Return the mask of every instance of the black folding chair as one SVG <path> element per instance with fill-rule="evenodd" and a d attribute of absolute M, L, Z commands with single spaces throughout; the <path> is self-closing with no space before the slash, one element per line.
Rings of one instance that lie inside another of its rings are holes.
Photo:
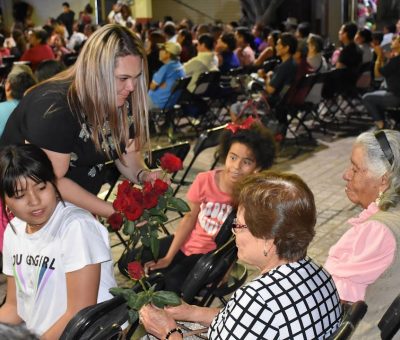
<path fill-rule="evenodd" d="M 176 81 L 172 87 L 171 92 L 166 103 L 163 108 L 152 108 L 150 114 L 151 121 L 152 121 L 158 134 L 162 134 L 167 127 L 168 135 L 172 141 L 174 138 L 173 133 L 176 128 L 176 120 L 179 121 L 181 115 L 181 111 L 180 100 L 182 99 L 187 87 L 192 77 L 183 77 L 176 80 Z"/>
<path fill-rule="evenodd" d="M 61 335 L 60 340 L 105 340 L 130 339 L 133 333 L 138 328 L 138 321 L 131 325 L 128 325 L 128 308 L 125 300 L 121 297 L 113 297 L 112 299 L 87 307 L 78 312 L 69 322 Z M 161 290 L 163 287 L 164 278 L 158 273 L 150 276 L 147 280 L 151 285 L 155 284 L 157 290 Z M 137 292 L 142 291 L 142 286 L 138 283 L 131 289 Z"/>
<path fill-rule="evenodd" d="M 219 298 L 221 302 L 225 305 L 227 302 L 224 297 L 236 291 L 247 280 L 247 271 L 246 267 L 236 263 L 237 259 L 237 249 L 233 235 L 230 240 L 221 247 L 214 251 L 204 255 L 199 259 L 187 277 L 182 286 L 182 298 L 185 302 L 202 306 L 210 306 L 215 298 Z M 235 276 L 231 275 L 227 279 L 226 276 L 235 265 Z"/>
<path fill-rule="evenodd" d="M 181 186 L 189 184 L 188 182 L 184 182 L 188 174 L 200 153 L 206 149 L 213 147 L 218 145 L 221 136 L 227 124 L 221 126 L 206 130 L 199 136 L 193 149 L 193 156 L 190 163 L 186 168 L 184 173 L 180 179 L 176 188 L 174 192 L 174 196 L 178 192 Z M 215 154 L 214 160 L 212 164 L 210 169 L 214 169 L 218 161 L 218 157 Z"/>
<path fill-rule="evenodd" d="M 381 332 L 381 339 L 386 340 L 392 339 L 396 334 L 400 328 L 400 295 L 398 295 L 391 304 L 385 313 L 380 320 L 378 326 Z"/>
<path fill-rule="evenodd" d="M 344 305 L 345 309 L 343 318 L 339 327 L 336 332 L 329 337 L 329 340 L 345 340 L 350 338 L 357 326 L 367 312 L 367 304 L 363 301 L 358 301 L 350 305 Z"/>
<path fill-rule="evenodd" d="M 128 309 L 125 300 L 121 297 L 114 297 L 114 298 L 98 304 L 84 308 L 73 317 L 67 325 L 62 335 L 61 335 L 60 340 L 90 340 L 88 339 L 105 340 L 118 339 L 123 333 L 122 327 L 128 320 Z"/>
<path fill-rule="evenodd" d="M 213 110 L 213 101 L 219 97 L 220 90 L 219 85 L 221 74 L 219 71 L 211 71 L 200 74 L 196 82 L 196 86 L 192 93 L 188 92 L 187 95 L 186 101 L 182 107 L 182 111 L 184 116 L 195 130 L 197 133 L 207 128 L 213 127 L 218 120 L 218 113 Z"/>

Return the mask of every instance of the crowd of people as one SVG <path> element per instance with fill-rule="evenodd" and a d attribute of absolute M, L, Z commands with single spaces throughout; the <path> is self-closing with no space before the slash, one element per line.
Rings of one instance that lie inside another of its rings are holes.
<path fill-rule="evenodd" d="M 294 174 L 267 171 L 273 164 L 277 149 L 273 134 L 258 118 L 248 117 L 243 123 L 240 102 L 231 106 L 232 122 L 228 124 L 220 142 L 219 155 L 223 168 L 198 173 L 186 196 L 191 211 L 183 217 L 174 235 L 162 239 L 158 260 L 146 246 L 123 255 L 118 263 L 121 272 L 126 274 L 128 265 L 140 250 L 146 272 L 163 272 L 166 289 L 180 293 L 184 279 L 201 256 L 217 248 L 216 237 L 228 216 L 236 214 L 232 227 L 240 260 L 258 268 L 261 274 L 237 290 L 223 309 L 186 305 L 162 309 L 148 305 L 140 310 L 140 320 L 149 332 L 163 339 L 181 339 L 183 334 L 176 321 L 197 322 L 207 326 L 209 339 L 291 339 L 328 338 L 339 328 L 343 315 L 343 306 L 362 300 L 368 302 L 368 313 L 357 331 L 361 339 L 378 338 L 377 322 L 397 294 L 399 262 L 396 253 L 399 238 L 400 132 L 385 129 L 385 107 L 400 105 L 399 79 L 400 37 L 395 26 L 387 25 L 381 35 L 350 22 L 342 25 L 339 31 L 340 46 L 327 60 L 322 36 L 312 33 L 308 23 L 277 29 L 256 24 L 252 29 L 236 24 L 195 25 L 187 18 L 176 24 L 171 17 L 145 28 L 132 17 L 129 6 L 117 1 L 108 17 L 109 23 L 102 26 L 93 25 L 91 5 L 86 6 L 77 20 L 68 3 L 63 3 L 63 13 L 42 27 L 14 27 L 12 33 L 0 35 L 4 45 L 0 52 L 3 57 L 13 55 L 24 64 L 16 64 L 4 79 L 6 100 L 0 104 L 0 177 L 1 221 L 0 244 L 3 256 L 3 272 L 7 277 L 7 298 L 0 310 L 0 323 L 21 324 L 44 339 L 59 338 L 68 322 L 81 309 L 110 298 L 109 288 L 116 286 L 107 232 L 94 216 L 109 217 L 115 212 L 113 205 L 97 196 L 106 179 L 105 164 L 112 161 L 123 176 L 138 185 L 154 181 L 164 175 L 159 171 L 149 171 L 143 159 L 143 153 L 150 150 L 149 111 L 173 104 L 170 95 L 176 80 L 185 76 L 192 77 L 187 89 L 189 98 L 201 73 L 216 71 L 227 74 L 233 69 L 258 73 L 264 84 L 263 90 L 271 107 L 278 105 L 284 92 L 302 79 L 306 74 L 338 70 L 323 91 L 328 96 L 344 81 L 356 85 L 362 63 L 370 63 L 372 76 L 385 87 L 365 94 L 362 99 L 378 130 L 363 133 L 356 139 L 351 155 L 351 165 L 343 175 L 349 200 L 363 209 L 359 216 L 349 220 L 350 228 L 330 250 L 323 267 L 307 256 L 307 249 L 315 234 L 316 210 L 313 194 L 305 182 Z M 272 70 L 263 68 L 271 59 L 277 64 Z"/>

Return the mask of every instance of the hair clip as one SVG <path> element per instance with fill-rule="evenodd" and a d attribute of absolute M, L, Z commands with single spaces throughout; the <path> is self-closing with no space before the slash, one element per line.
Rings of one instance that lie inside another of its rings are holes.
<path fill-rule="evenodd" d="M 244 122 L 240 124 L 234 123 L 228 123 L 226 127 L 226 129 L 231 131 L 231 132 L 235 134 L 238 130 L 245 130 L 249 129 L 254 122 L 259 121 L 251 116 L 249 116 Z"/>

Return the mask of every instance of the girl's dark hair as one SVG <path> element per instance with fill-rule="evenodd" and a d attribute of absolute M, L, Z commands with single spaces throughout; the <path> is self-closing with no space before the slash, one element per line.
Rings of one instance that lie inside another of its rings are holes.
<path fill-rule="evenodd" d="M 220 162 L 225 162 L 227 156 L 233 143 L 238 143 L 246 145 L 253 153 L 256 160 L 257 167 L 259 167 L 263 170 L 270 168 L 272 166 L 276 152 L 276 145 L 272 133 L 264 126 L 258 122 L 254 122 L 249 129 L 240 129 L 234 133 L 229 130 L 225 130 L 221 137 L 219 148 L 219 158 Z"/>
<path fill-rule="evenodd" d="M 11 145 L 4 147 L 0 150 L 0 195 L 2 202 L 2 207 L 4 215 L 8 217 L 5 204 L 5 196 L 14 197 L 17 191 L 18 185 L 21 178 L 28 178 L 37 183 L 45 182 L 45 183 L 49 182 L 54 188 L 58 197 L 62 200 L 60 193 L 56 185 L 56 177 L 54 173 L 53 167 L 51 162 L 44 151 L 35 145 L 29 144 L 25 144 L 21 145 Z"/>

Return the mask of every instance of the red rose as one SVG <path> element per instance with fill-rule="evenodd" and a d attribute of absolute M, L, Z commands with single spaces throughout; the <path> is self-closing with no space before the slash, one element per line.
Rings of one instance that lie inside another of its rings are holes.
<path fill-rule="evenodd" d="M 140 204 L 144 203 L 143 202 L 143 195 L 142 191 L 137 188 L 132 188 L 130 192 L 131 197 L 137 202 Z"/>
<path fill-rule="evenodd" d="M 143 206 L 136 201 L 132 198 L 129 200 L 129 204 L 124 211 L 124 213 L 127 219 L 131 221 L 135 221 L 141 217 L 143 213 Z"/>
<path fill-rule="evenodd" d="M 121 227 L 123 222 L 123 216 L 119 213 L 113 213 L 112 215 L 108 217 L 107 221 L 110 226 L 114 231 L 118 231 Z"/>
<path fill-rule="evenodd" d="M 173 173 L 183 168 L 182 160 L 178 157 L 171 153 L 166 153 L 161 157 L 160 161 L 160 165 L 162 169 L 168 173 Z"/>
<path fill-rule="evenodd" d="M 128 197 L 124 194 L 118 194 L 116 198 L 113 203 L 113 207 L 116 211 L 120 212 L 124 212 L 127 207 L 129 206 L 129 201 Z"/>
<path fill-rule="evenodd" d="M 156 207 L 158 203 L 158 196 L 153 192 L 147 192 L 149 193 L 144 193 L 144 198 L 143 202 L 144 208 L 149 209 Z"/>
<path fill-rule="evenodd" d="M 140 262 L 136 261 L 135 261 L 128 263 L 127 269 L 130 277 L 135 280 L 139 280 L 145 275 L 144 270 Z"/>
<path fill-rule="evenodd" d="M 153 188 L 152 184 L 150 183 L 152 182 L 147 182 L 147 181 L 143 183 L 143 192 L 144 194 L 147 193 L 151 192 Z"/>
<path fill-rule="evenodd" d="M 129 194 L 132 188 L 131 183 L 127 180 L 125 180 L 118 185 L 117 196 L 120 196 L 122 194 Z"/>
<path fill-rule="evenodd" d="M 156 179 L 153 186 L 153 190 L 157 195 L 161 195 L 165 193 L 168 189 L 168 183 L 167 183 L 160 179 Z"/>

